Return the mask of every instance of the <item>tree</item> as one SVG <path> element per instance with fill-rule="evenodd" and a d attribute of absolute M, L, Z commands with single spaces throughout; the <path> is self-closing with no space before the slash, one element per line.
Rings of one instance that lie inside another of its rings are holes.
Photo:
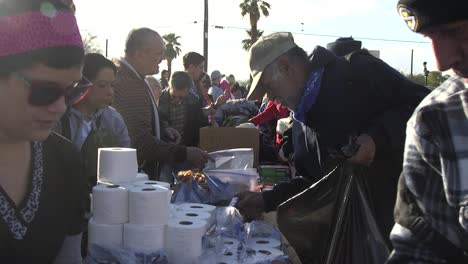
<path fill-rule="evenodd" d="M 180 47 L 182 45 L 177 41 L 182 37 L 178 36 L 177 37 L 174 33 L 171 33 L 164 35 L 163 38 L 165 42 L 165 59 L 167 60 L 168 70 L 169 76 L 171 76 L 172 66 L 172 62 L 181 52 L 182 51 Z"/>
<path fill-rule="evenodd" d="M 251 48 L 250 47 L 255 43 L 253 42 L 252 41 L 252 35 L 250 30 L 248 30 L 246 31 L 249 37 L 249 38 L 242 40 L 243 49 L 247 51 Z M 263 35 L 264 31 L 260 30 L 258 30 L 256 34 L 259 39 L 262 35 Z"/>
<path fill-rule="evenodd" d="M 426 84 L 426 76 L 422 73 L 415 75 L 414 74 L 412 78 L 409 74 L 405 74 L 406 76 L 407 77 L 415 82 L 429 87 L 430 88 L 435 88 L 439 86 L 451 76 L 447 75 L 442 75 L 442 73 L 438 71 L 433 71 L 431 72 L 430 72 L 427 78 L 427 86 Z"/>
<path fill-rule="evenodd" d="M 242 41 L 243 46 L 244 50 L 248 45 L 247 51 L 251 45 L 257 41 L 261 34 L 257 27 L 257 24 L 262 13 L 265 17 L 269 16 L 269 9 L 271 9 L 271 5 L 267 2 L 262 0 L 244 0 L 240 5 L 242 18 L 247 14 L 249 14 L 250 22 L 251 27 L 249 37 L 250 35 L 250 43 L 246 42 L 247 41 Z"/>
<path fill-rule="evenodd" d="M 102 49 L 99 46 L 96 41 L 97 40 L 97 36 L 93 35 L 90 33 L 86 33 L 84 37 L 83 38 L 83 43 L 85 54 L 92 53 L 102 53 Z"/>

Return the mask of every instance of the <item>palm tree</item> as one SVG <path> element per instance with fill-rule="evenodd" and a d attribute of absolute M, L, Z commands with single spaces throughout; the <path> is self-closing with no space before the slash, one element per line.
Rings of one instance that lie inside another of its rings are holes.
<path fill-rule="evenodd" d="M 252 43 L 252 37 L 251 30 L 248 30 L 246 31 L 249 37 L 249 38 L 242 40 L 242 45 L 244 50 L 248 51 L 250 48 L 254 43 L 253 41 Z M 263 35 L 264 31 L 258 29 L 256 35 L 258 39 L 259 38 Z"/>
<path fill-rule="evenodd" d="M 182 51 L 180 47 L 182 45 L 177 41 L 182 37 L 178 36 L 177 37 L 174 33 L 171 33 L 164 35 L 163 38 L 165 42 L 165 58 L 167 61 L 169 76 L 171 76 L 172 64 L 172 62 L 181 52 Z"/>
<path fill-rule="evenodd" d="M 251 29 L 249 34 L 251 41 L 249 47 L 258 40 L 260 31 L 256 27 L 262 13 L 265 17 L 269 16 L 269 10 L 271 7 L 269 3 L 265 1 L 261 0 L 244 0 L 240 5 L 241 10 L 241 14 L 243 17 L 247 14 L 249 14 Z M 242 42 L 243 46 L 245 43 L 243 40 Z"/>

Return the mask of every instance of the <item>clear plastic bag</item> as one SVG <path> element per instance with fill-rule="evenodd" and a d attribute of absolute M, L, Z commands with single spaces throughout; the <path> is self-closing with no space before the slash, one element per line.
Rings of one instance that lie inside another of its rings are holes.
<path fill-rule="evenodd" d="M 90 244 L 88 250 L 88 254 L 86 259 L 86 263 L 91 264 L 138 264 L 137 259 L 134 253 L 126 249 L 119 247 L 114 247 L 110 248 L 101 246 L 96 244 Z"/>
<path fill-rule="evenodd" d="M 252 148 L 237 148 L 235 149 L 227 149 L 209 153 L 209 154 L 214 160 L 214 162 L 208 162 L 204 170 L 223 169 L 242 169 L 253 168 L 254 164 L 254 152 Z"/>
<path fill-rule="evenodd" d="M 177 203 L 175 204 L 186 203 L 209 203 L 209 195 L 208 191 L 203 188 L 199 185 L 197 181 L 191 177 L 187 182 L 180 182 L 176 184 L 175 191 L 171 199 L 171 203 Z"/>
<path fill-rule="evenodd" d="M 280 248 L 281 238 L 281 234 L 279 229 L 269 224 L 264 221 L 254 221 L 245 224 L 243 229 L 244 233 L 243 241 L 247 246 L 253 242 L 261 242 L 259 244 L 264 244 L 269 247 L 276 248 Z M 266 243 L 262 243 L 262 241 L 274 241 L 276 245 L 267 245 Z M 278 243 L 275 242 L 280 242 Z"/>
<path fill-rule="evenodd" d="M 242 239 L 243 229 L 243 219 L 240 213 L 236 208 L 232 206 L 222 207 L 216 210 L 216 234 L 221 235 L 219 236 L 237 239 L 240 241 Z"/>
<path fill-rule="evenodd" d="M 89 246 L 86 262 L 88 264 L 168 264 L 167 254 L 163 251 L 156 252 L 148 254 L 149 253 L 142 253 L 136 252 L 127 248 L 119 247 L 103 247 L 94 243 Z"/>

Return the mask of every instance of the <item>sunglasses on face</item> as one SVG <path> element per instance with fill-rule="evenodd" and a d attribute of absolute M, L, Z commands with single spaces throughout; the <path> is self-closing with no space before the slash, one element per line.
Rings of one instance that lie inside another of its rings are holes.
<path fill-rule="evenodd" d="M 80 80 L 73 83 L 65 88 L 56 82 L 39 80 L 33 80 L 27 77 L 20 73 L 14 74 L 27 85 L 31 90 L 29 98 L 29 103 L 34 106 L 46 106 L 51 104 L 58 100 L 60 97 L 64 96 L 66 105 L 70 106 L 74 104 L 86 96 L 92 83 L 84 77 Z"/>

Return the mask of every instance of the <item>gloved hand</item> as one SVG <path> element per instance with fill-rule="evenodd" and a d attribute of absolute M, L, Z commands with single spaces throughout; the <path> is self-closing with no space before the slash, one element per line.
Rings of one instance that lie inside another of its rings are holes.
<path fill-rule="evenodd" d="M 250 192 L 246 191 L 248 192 L 243 192 L 237 195 L 238 201 L 236 207 L 243 216 L 245 221 L 250 222 L 254 220 L 261 219 L 262 215 L 265 211 L 264 206 L 264 202 L 263 198 L 262 193 L 258 192 Z"/>
<path fill-rule="evenodd" d="M 171 127 L 169 127 L 165 129 L 166 136 L 171 140 L 169 141 L 175 144 L 179 144 L 181 140 L 181 136 L 179 132 L 175 129 Z"/>
<path fill-rule="evenodd" d="M 214 162 L 214 160 L 212 157 L 211 158 L 207 152 L 201 149 L 194 147 L 187 147 L 187 162 L 193 166 L 197 168 L 203 168 L 205 165 L 209 160 Z"/>

